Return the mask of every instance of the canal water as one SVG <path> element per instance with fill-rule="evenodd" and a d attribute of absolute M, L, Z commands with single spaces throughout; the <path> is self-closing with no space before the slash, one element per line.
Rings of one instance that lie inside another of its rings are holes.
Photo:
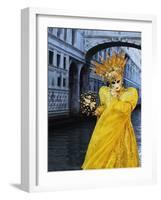
<path fill-rule="evenodd" d="M 48 171 L 55 171 L 76 170 L 80 170 L 80 166 L 82 165 L 86 152 L 96 121 L 95 119 L 88 118 L 75 121 L 72 120 L 65 124 L 57 126 L 49 126 L 48 139 Z M 141 108 L 139 107 L 133 111 L 132 116 L 132 121 L 136 136 L 138 146 L 140 161 L 141 164 Z"/>

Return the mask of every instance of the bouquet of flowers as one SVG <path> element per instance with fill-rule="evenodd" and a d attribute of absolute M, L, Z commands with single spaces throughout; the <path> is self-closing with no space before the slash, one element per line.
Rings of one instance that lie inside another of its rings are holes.
<path fill-rule="evenodd" d="M 97 106 L 96 99 L 96 94 L 92 92 L 88 91 L 90 92 L 86 92 L 82 94 L 81 93 L 80 100 L 80 109 L 81 113 L 87 116 L 89 116 L 93 115 L 95 111 Z"/>

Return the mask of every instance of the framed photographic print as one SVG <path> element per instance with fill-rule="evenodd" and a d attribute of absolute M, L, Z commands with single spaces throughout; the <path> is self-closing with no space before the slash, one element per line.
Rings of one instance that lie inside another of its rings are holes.
<path fill-rule="evenodd" d="M 21 63 L 22 67 L 21 75 L 22 81 L 21 96 L 22 124 L 21 122 L 22 137 L 21 144 L 22 148 L 21 187 L 27 191 L 48 191 L 65 189 L 106 187 L 113 185 L 126 184 L 130 185 L 156 183 L 155 153 L 154 144 L 155 140 L 153 112 L 151 91 L 152 67 L 155 68 L 155 16 L 139 16 L 98 13 L 100 14 L 77 12 L 61 11 L 49 9 L 27 8 L 22 10 L 21 25 L 22 35 L 21 39 L 22 49 Z"/>

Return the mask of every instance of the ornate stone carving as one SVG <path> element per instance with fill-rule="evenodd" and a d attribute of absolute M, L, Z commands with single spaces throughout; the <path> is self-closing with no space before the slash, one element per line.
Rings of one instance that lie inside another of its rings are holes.
<path fill-rule="evenodd" d="M 57 112 L 61 111 L 68 112 L 69 110 L 68 93 L 68 91 L 57 90 L 53 89 L 49 89 L 48 92 L 48 111 L 51 112 Z"/>

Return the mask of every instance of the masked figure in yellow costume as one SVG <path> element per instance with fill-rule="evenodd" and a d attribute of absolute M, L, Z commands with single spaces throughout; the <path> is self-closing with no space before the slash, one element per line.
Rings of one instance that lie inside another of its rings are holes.
<path fill-rule="evenodd" d="M 100 104 L 94 113 L 97 117 L 97 122 L 91 138 L 89 143 L 84 162 L 81 167 L 83 169 L 91 169 L 114 168 L 120 168 L 139 167 L 139 163 L 138 150 L 134 130 L 131 121 L 131 114 L 136 106 L 138 99 L 138 94 L 136 89 L 132 87 L 126 88 L 123 87 L 123 77 L 124 69 L 126 62 L 124 51 L 117 54 L 113 53 L 111 57 L 107 54 L 106 60 L 101 58 L 101 63 L 93 62 L 94 68 L 96 74 L 101 76 L 110 83 L 109 87 L 105 86 L 102 86 L 99 91 Z"/>

